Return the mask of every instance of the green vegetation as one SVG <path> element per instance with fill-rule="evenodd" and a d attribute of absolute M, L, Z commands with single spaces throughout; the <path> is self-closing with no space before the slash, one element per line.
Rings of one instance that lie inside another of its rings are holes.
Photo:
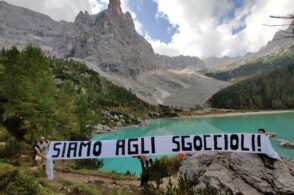
<path fill-rule="evenodd" d="M 113 127 L 118 123 L 113 119 L 114 115 L 123 116 L 126 122 L 122 125 L 136 124 L 140 123 L 140 118 L 175 116 L 169 107 L 150 105 L 140 100 L 131 92 L 104 79 L 96 72 L 90 69 L 83 63 L 71 60 L 47 58 L 39 48 L 34 46 L 27 46 L 22 52 L 15 48 L 0 51 L 0 172 L 0 181 L 0 193 L 21 194 L 50 194 L 58 191 L 54 183 L 42 182 L 45 176 L 27 175 L 22 169 L 31 164 L 32 154 L 32 144 L 41 134 L 50 140 L 86 140 L 90 138 L 96 125 L 101 124 Z M 81 160 L 68 163 L 63 169 L 69 168 L 95 170 L 103 166 L 103 162 L 95 160 Z M 70 188 L 73 194 L 103 194 L 110 189 L 99 189 L 89 184 L 73 184 Z M 127 194 L 123 191 L 109 191 L 114 193 Z M 7 168 L 9 163 L 12 170 Z M 131 177 L 131 173 L 126 173 Z M 81 187 L 76 189 L 77 185 Z"/>
<path fill-rule="evenodd" d="M 181 164 L 181 160 L 180 160 L 176 157 L 170 158 L 166 156 L 164 156 L 159 159 L 160 160 L 156 159 L 151 168 L 150 175 L 150 179 L 151 181 L 155 181 L 157 188 L 159 188 L 159 185 L 162 183 L 162 179 L 166 177 L 169 177 L 176 174 Z"/>
<path fill-rule="evenodd" d="M 237 68 L 231 70 L 220 72 L 207 73 L 206 75 L 220 80 L 229 81 L 236 81 L 245 79 L 249 77 L 252 77 L 258 74 L 268 72 L 272 70 L 294 64 L 294 48 L 290 48 L 283 51 L 279 52 L 263 57 L 261 57 L 255 60 L 248 62 L 243 65 L 242 65 Z M 234 64 L 231 65 L 234 66 Z"/>
<path fill-rule="evenodd" d="M 144 189 L 144 194 L 164 195 L 175 195 L 179 194 L 186 195 L 193 195 L 193 182 L 188 179 L 187 174 L 183 174 L 179 176 L 178 181 L 178 186 L 174 186 L 174 185 L 171 180 L 171 178 L 169 178 L 169 180 L 168 185 L 164 188 L 158 186 L 156 187 L 152 184 L 147 185 L 146 189 Z M 213 194 L 212 192 L 211 194 Z"/>
<path fill-rule="evenodd" d="M 8 164 L 0 163 L 0 192 L 6 193 L 9 194 L 15 194 L 32 195 L 39 194 L 41 190 L 38 184 L 35 179 L 31 176 L 27 175 L 22 172 L 21 172 L 16 168 Z"/>
<path fill-rule="evenodd" d="M 106 124 L 113 126 L 113 121 L 103 114 L 103 111 L 128 116 L 135 122 L 137 117 L 143 117 L 148 114 L 152 115 L 153 111 L 158 111 L 161 116 L 170 114 L 170 109 L 163 106 L 151 106 L 138 99 L 135 95 L 121 87 L 115 85 L 100 77 L 98 73 L 87 68 L 85 64 L 71 60 L 51 59 L 45 56 L 39 48 L 33 46 L 29 46 L 21 52 L 14 48 L 7 50 L 2 50 L 0 54 L 0 72 L 1 76 L 0 85 L 0 99 L 1 129 L 7 129 L 8 133 L 18 140 L 24 140 L 28 143 L 32 143 L 33 140 L 40 135 L 44 135 L 56 139 L 86 139 L 90 137 L 94 126 L 99 123 Z"/>
<path fill-rule="evenodd" d="M 74 169 L 84 169 L 93 170 L 97 170 L 103 167 L 104 163 L 103 165 L 103 160 L 91 159 L 82 159 L 80 160 L 74 161 L 74 165 L 71 167 Z"/>
<path fill-rule="evenodd" d="M 118 188 L 118 186 L 112 187 L 98 183 L 76 181 L 74 178 L 55 178 L 54 181 L 49 181 L 41 170 L 34 167 L 17 167 L 4 163 L 0 163 L 0 194 L 15 194 L 24 195 L 47 194 L 63 194 L 86 195 L 91 194 L 95 195 L 104 194 L 130 194 L 126 188 L 122 187 Z M 133 194 L 139 194 L 136 190 Z"/>
<path fill-rule="evenodd" d="M 159 194 L 157 195 L 166 194 L 171 195 L 181 194 L 190 195 L 188 194 L 193 194 L 193 182 L 188 179 L 187 174 L 180 175 L 178 179 L 178 185 L 176 186 L 173 184 L 170 177 L 172 176 L 176 176 L 176 177 L 182 161 L 176 156 L 171 158 L 167 156 L 164 156 L 159 159 L 156 159 L 153 164 L 150 171 L 150 180 L 155 182 L 155 187 L 153 183 L 149 183 L 145 189 L 144 190 L 144 194 Z M 165 178 L 169 178 L 169 180 L 168 185 L 164 188 L 160 186 L 163 182 L 164 177 Z"/>
<path fill-rule="evenodd" d="M 264 73 L 242 81 L 222 90 L 215 94 L 209 101 L 210 105 L 216 108 L 239 109 L 287 109 L 294 108 L 294 62 L 292 64 L 276 70 L 269 72 Z"/>

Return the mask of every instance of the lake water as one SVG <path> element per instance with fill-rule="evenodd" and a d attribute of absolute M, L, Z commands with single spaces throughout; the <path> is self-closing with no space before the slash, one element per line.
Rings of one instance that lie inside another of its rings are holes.
<path fill-rule="evenodd" d="M 153 120 L 149 121 L 148 126 L 127 128 L 122 130 L 117 131 L 107 134 L 95 135 L 92 140 L 99 140 L 132 138 L 148 136 L 163 135 L 185 135 L 206 134 L 229 133 L 242 133 L 246 132 L 253 133 L 257 132 L 257 129 L 262 128 L 266 129 L 268 131 L 277 133 L 277 137 L 272 140 L 272 144 L 275 150 L 278 152 L 280 156 L 284 156 L 291 159 L 294 159 L 294 149 L 291 149 L 280 147 L 277 139 L 285 139 L 294 141 L 294 112 L 288 113 L 277 113 L 234 116 L 211 116 L 187 118 L 165 119 Z M 137 159 L 131 158 L 111 158 L 107 159 L 104 159 L 104 165 L 102 169 L 104 171 L 111 171 L 113 170 L 120 173 L 124 173 L 129 170 L 131 172 L 139 175 L 141 170 L 140 163 Z"/>

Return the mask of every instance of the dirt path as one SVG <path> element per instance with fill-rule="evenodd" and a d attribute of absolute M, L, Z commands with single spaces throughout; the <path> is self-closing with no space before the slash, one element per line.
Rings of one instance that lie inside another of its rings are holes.
<path fill-rule="evenodd" d="M 55 175 L 56 180 L 64 180 L 75 183 L 79 183 L 98 184 L 104 186 L 107 188 L 112 189 L 122 189 L 124 188 L 131 192 L 132 191 L 136 191 L 140 190 L 140 181 L 138 180 L 132 179 L 128 180 L 124 179 L 116 179 L 105 177 L 93 175 L 77 173 L 65 172 L 56 172 Z"/>

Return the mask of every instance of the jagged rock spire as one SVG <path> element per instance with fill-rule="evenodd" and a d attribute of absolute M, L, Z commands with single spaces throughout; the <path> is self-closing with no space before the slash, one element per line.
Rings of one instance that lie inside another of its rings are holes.
<path fill-rule="evenodd" d="M 122 11 L 121 7 L 121 3 L 120 0 L 109 0 L 108 9 L 110 11 L 115 13 L 119 15 L 123 14 Z"/>

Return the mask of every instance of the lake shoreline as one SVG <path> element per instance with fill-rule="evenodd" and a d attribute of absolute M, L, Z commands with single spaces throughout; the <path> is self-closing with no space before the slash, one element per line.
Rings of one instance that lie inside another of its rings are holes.
<path fill-rule="evenodd" d="M 122 127 L 112 127 L 111 130 L 110 130 L 106 132 L 94 133 L 94 135 L 102 134 L 106 134 L 111 133 L 117 131 L 123 130 L 129 128 L 133 128 L 140 127 L 148 125 L 150 121 L 153 121 L 165 119 L 185 119 L 213 117 L 228 117 L 256 115 L 275 114 L 287 113 L 291 113 L 294 112 L 294 110 L 259 110 L 253 111 L 231 110 L 229 111 L 209 112 L 200 112 L 196 114 L 190 115 L 181 115 L 177 117 L 158 118 L 152 119 L 145 119 L 143 123 L 138 125 L 133 124 Z"/>
<path fill-rule="evenodd" d="M 237 111 L 221 112 L 208 112 L 191 115 L 190 116 L 184 115 L 177 117 L 173 117 L 176 118 L 184 118 L 182 119 L 189 118 L 196 118 L 201 117 L 199 118 L 206 117 L 231 117 L 238 116 L 255 115 L 273 114 L 290 113 L 294 112 L 294 110 L 269 110 L 245 111 L 235 110 Z"/>
<path fill-rule="evenodd" d="M 284 110 L 266 111 L 245 112 L 241 111 L 237 111 L 233 113 L 213 113 L 206 115 L 187 116 L 172 118 L 148 120 L 147 126 L 126 128 L 107 134 L 101 136 L 93 137 L 93 140 L 119 140 L 135 138 L 158 136 L 166 136 L 170 135 L 181 136 L 187 136 L 219 134 L 257 133 L 257 129 L 263 128 L 270 132 L 277 133 L 277 137 L 271 140 L 272 148 L 281 156 L 283 160 L 286 159 L 293 161 L 294 157 L 292 147 L 283 147 L 281 144 L 282 139 L 286 144 L 285 140 L 289 140 L 286 145 L 292 146 L 293 133 L 292 128 L 294 124 L 293 118 L 294 110 Z M 136 172 L 136 175 L 139 175 L 140 168 L 139 164 L 132 159 L 124 159 L 114 159 L 108 159 L 103 162 L 107 165 L 102 170 L 106 172 L 114 170 L 120 173 L 124 173 L 132 167 L 132 172 Z M 212 117 L 210 118 L 202 118 L 204 117 Z M 226 153 L 222 153 L 222 155 L 226 155 Z M 229 117 L 231 116 L 237 116 L 235 117 Z"/>

